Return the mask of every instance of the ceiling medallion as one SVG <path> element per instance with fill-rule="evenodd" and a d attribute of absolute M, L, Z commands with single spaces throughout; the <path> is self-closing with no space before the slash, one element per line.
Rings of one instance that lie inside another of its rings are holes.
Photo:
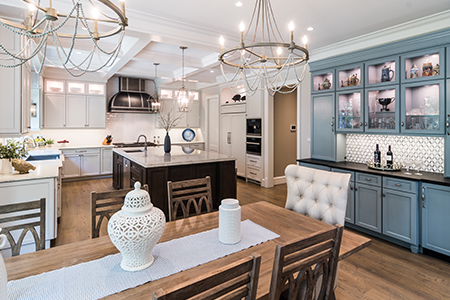
<path fill-rule="evenodd" d="M 12 53 L 3 46 L 2 38 L 0 38 L 0 54 L 6 54 L 7 59 L 0 57 L 0 66 L 8 68 L 18 67 L 30 61 L 35 71 L 40 73 L 45 63 L 48 62 L 56 67 L 64 69 L 73 76 L 77 77 L 89 72 L 95 72 L 113 64 L 119 53 L 128 21 L 125 14 L 125 2 L 121 0 L 119 8 L 108 0 L 88 0 L 93 10 L 92 17 L 86 17 L 82 1 L 73 1 L 73 7 L 64 14 L 60 14 L 53 6 L 52 0 L 49 0 L 48 7 L 40 6 L 40 1 L 36 4 L 28 0 L 22 0 L 29 4 L 30 14 L 23 24 L 18 24 L 0 17 L 0 25 L 19 36 L 23 42 L 19 53 Z M 74 51 L 75 42 L 79 40 L 91 40 L 90 52 L 83 58 L 79 59 L 80 51 Z M 106 50 L 99 46 L 98 40 L 118 35 L 118 40 L 114 48 L 110 50 Z M 47 55 L 47 46 L 53 46 L 59 59 L 58 63 L 51 62 Z M 107 8 L 109 14 L 113 13 L 114 17 L 100 11 L 98 7 Z M 92 66 L 93 59 L 100 61 L 100 66 Z M 112 24 L 116 27 L 110 31 L 108 24 Z M 109 31 L 100 31 L 107 26 Z M 87 31 L 82 34 L 78 32 L 82 29 Z M 98 18 L 101 13 L 102 19 Z"/>
<path fill-rule="evenodd" d="M 220 49 L 219 60 L 221 64 L 222 73 L 229 87 L 236 93 L 242 93 L 242 89 L 238 88 L 243 84 L 247 95 L 252 95 L 258 90 L 263 90 L 267 89 L 272 96 L 275 92 L 285 93 L 289 93 L 295 90 L 304 78 L 306 71 L 306 66 L 309 59 L 309 53 L 307 49 L 307 42 L 306 35 L 303 39 L 303 47 L 295 44 L 293 37 L 294 26 L 292 22 L 289 24 L 290 38 L 289 43 L 284 42 L 275 20 L 271 5 L 270 0 L 256 0 L 254 9 L 250 23 L 247 30 L 244 35 L 245 27 L 243 23 L 240 24 L 240 44 L 236 47 L 224 50 L 224 40 L 222 36 L 220 39 Z M 253 35 L 252 40 L 246 44 L 245 40 L 251 31 Z M 289 91 L 280 91 L 284 86 Z M 261 31 L 258 33 L 258 25 L 261 25 Z M 234 72 L 227 72 L 231 67 Z M 258 37 L 262 41 L 256 41 Z"/>

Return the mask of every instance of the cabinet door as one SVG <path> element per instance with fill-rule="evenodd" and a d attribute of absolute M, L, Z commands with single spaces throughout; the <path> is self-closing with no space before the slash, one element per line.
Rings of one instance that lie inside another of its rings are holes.
<path fill-rule="evenodd" d="M 0 67 L 0 86 L 1 90 L 0 97 L 0 134 L 9 134 L 14 133 L 19 134 L 20 132 L 20 84 L 20 68 L 8 68 Z M 0 55 L 0 58 L 5 57 Z"/>
<path fill-rule="evenodd" d="M 161 114 L 164 115 L 171 111 L 172 117 L 177 117 L 181 115 L 181 117 L 176 127 L 174 128 L 185 128 L 187 124 L 186 117 L 186 113 L 181 113 L 177 111 L 176 100 L 169 99 L 167 100 L 162 100 L 161 103 Z M 160 116 L 158 113 L 156 120 L 156 127 L 158 128 L 162 128 L 159 121 L 160 120 Z"/>
<path fill-rule="evenodd" d="M 98 153 L 86 153 L 81 155 L 81 176 L 86 176 L 99 175 L 100 173 L 100 154 Z"/>
<path fill-rule="evenodd" d="M 256 94 L 250 96 L 246 95 L 246 102 L 247 118 L 262 118 L 262 110 L 264 106 L 263 96 L 263 92 L 259 90 L 254 93 Z"/>
<path fill-rule="evenodd" d="M 383 234 L 390 236 L 408 243 L 416 245 L 418 241 L 417 221 L 418 217 L 417 207 L 418 205 L 417 198 L 417 194 L 408 193 L 387 189 L 383 189 Z"/>
<path fill-rule="evenodd" d="M 66 98 L 67 99 L 66 104 L 66 128 L 85 128 L 87 124 L 86 119 L 86 113 L 87 109 L 86 100 L 86 96 L 80 95 L 67 95 Z"/>
<path fill-rule="evenodd" d="M 63 164 L 63 170 L 64 168 L 63 174 L 64 178 L 77 177 L 81 175 L 81 158 L 79 154 L 75 154 L 71 155 L 65 155 L 65 158 Z"/>
<path fill-rule="evenodd" d="M 21 133 L 28 133 L 31 128 L 31 70 L 27 62 L 21 67 L 22 71 L 22 82 L 21 80 L 22 90 L 22 118 Z"/>
<path fill-rule="evenodd" d="M 44 124 L 43 124 L 45 128 L 65 128 L 65 96 L 60 94 L 45 94 L 44 99 Z"/>
<path fill-rule="evenodd" d="M 340 169 L 332 168 L 331 171 L 334 172 L 342 173 L 347 174 L 351 174 L 350 185 L 349 198 L 348 196 L 347 203 L 345 221 L 346 222 L 353 224 L 355 223 L 354 217 L 355 211 L 355 182 L 354 184 L 355 177 L 355 173 L 351 171 Z"/>
<path fill-rule="evenodd" d="M 109 174 L 113 173 L 113 152 L 112 148 L 102 148 L 101 151 L 101 174 Z"/>
<path fill-rule="evenodd" d="M 220 141 L 219 139 L 220 152 L 221 154 L 230 155 L 231 155 L 231 125 L 230 121 L 231 115 L 229 114 L 223 114 L 221 115 L 220 124 Z"/>
<path fill-rule="evenodd" d="M 446 177 L 450 177 L 450 150 L 449 152 L 450 146 L 450 79 L 447 79 L 446 85 L 447 84 L 446 111 L 445 119 L 446 123 L 445 145 L 445 149 L 447 149 L 445 152 L 445 156 L 444 160 L 445 164 L 444 169 L 444 176 Z M 448 61 L 450 65 L 450 57 Z"/>
<path fill-rule="evenodd" d="M 334 93 L 329 93 L 325 94 L 312 95 L 312 117 L 311 156 L 312 158 L 325 160 L 336 161 L 336 148 L 335 125 L 334 113 L 335 109 Z"/>
<path fill-rule="evenodd" d="M 382 220 L 381 216 L 382 212 L 381 207 L 381 187 L 376 186 L 372 186 L 361 184 L 356 183 L 355 213 L 355 225 L 356 225 L 381 233 L 381 222 Z"/>
<path fill-rule="evenodd" d="M 103 96 L 87 96 L 87 122 L 86 124 L 88 128 L 105 128 L 105 120 L 106 114 L 105 97 Z"/>
<path fill-rule="evenodd" d="M 450 235 L 448 231 L 450 224 L 449 213 L 450 215 L 450 187 L 424 183 L 422 186 L 422 195 L 423 199 L 421 212 L 422 212 L 422 238 L 421 243 L 423 248 L 425 248 L 450 256 Z"/>
<path fill-rule="evenodd" d="M 192 109 L 186 115 L 186 126 L 195 128 L 196 127 L 200 127 L 200 102 L 196 100 L 195 100 L 191 102 L 192 106 Z"/>
<path fill-rule="evenodd" d="M 122 157 L 119 155 L 115 153 L 113 153 L 113 187 L 116 189 L 121 189 L 123 188 L 122 184 L 123 164 Z"/>
<path fill-rule="evenodd" d="M 231 129 L 231 155 L 237 158 L 236 162 L 237 174 L 245 177 L 245 168 L 246 146 L 246 142 L 245 131 L 246 121 L 245 114 L 232 114 L 230 119 L 231 125 L 230 123 Z"/>

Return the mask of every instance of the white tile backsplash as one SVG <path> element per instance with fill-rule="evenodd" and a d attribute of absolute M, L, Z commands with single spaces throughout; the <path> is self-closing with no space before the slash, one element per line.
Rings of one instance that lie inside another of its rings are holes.
<path fill-rule="evenodd" d="M 382 155 L 383 160 L 390 144 L 394 157 L 394 161 L 405 163 L 405 158 L 411 158 L 413 161 L 422 160 L 423 164 L 421 170 L 438 173 L 444 173 L 444 137 L 403 136 L 351 134 L 347 134 L 346 139 L 346 160 L 350 162 L 365 163 L 369 160 L 373 160 L 376 144 L 378 144 Z"/>

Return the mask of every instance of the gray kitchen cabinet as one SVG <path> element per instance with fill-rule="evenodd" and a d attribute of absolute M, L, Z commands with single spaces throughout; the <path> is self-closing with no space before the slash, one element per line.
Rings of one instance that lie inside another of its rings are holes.
<path fill-rule="evenodd" d="M 360 88 L 364 87 L 364 72 L 363 63 L 353 63 L 347 65 L 341 66 L 336 69 L 335 83 L 336 91 L 345 90 L 356 88 Z"/>
<path fill-rule="evenodd" d="M 88 148 L 84 149 L 70 149 L 62 151 L 65 157 L 63 164 L 63 177 L 66 178 L 88 176 L 93 176 L 101 174 L 101 160 L 100 156 L 101 154 L 99 148 Z"/>
<path fill-rule="evenodd" d="M 299 165 L 305 167 L 312 168 L 325 171 L 330 171 L 330 167 L 323 165 L 313 164 L 302 162 L 300 162 Z"/>
<path fill-rule="evenodd" d="M 450 187 L 426 183 L 422 183 L 421 198 L 421 211 L 422 221 L 421 228 L 422 232 L 421 239 L 421 243 L 422 247 L 431 250 L 450 256 L 450 236 L 449 231 L 450 225 L 450 221 L 449 217 L 450 213 Z"/>
<path fill-rule="evenodd" d="M 444 146 L 446 150 L 444 154 L 445 156 L 444 161 L 446 162 L 444 166 L 444 176 L 446 177 L 450 177 L 450 150 L 449 152 L 450 146 L 450 79 L 447 79 L 447 87 L 446 92 L 447 90 L 446 105 L 446 112 L 445 121 L 446 127 L 445 142 L 445 146 Z M 450 48 L 448 48 L 449 50 L 448 51 L 450 52 Z M 450 63 L 450 58 L 449 60 L 449 65 Z"/>
<path fill-rule="evenodd" d="M 352 224 L 356 223 L 355 222 L 355 172 L 342 169 L 334 168 L 332 168 L 331 171 L 334 172 L 349 174 L 351 175 L 350 184 L 349 197 L 348 195 L 346 211 L 345 222 Z"/>
<path fill-rule="evenodd" d="M 419 81 L 401 85 L 401 132 L 408 134 L 437 135 L 445 135 L 445 107 L 444 80 L 429 80 L 425 81 Z M 429 76 L 430 78 L 439 76 Z"/>
<path fill-rule="evenodd" d="M 430 48 L 426 47 L 425 50 L 421 50 L 405 53 L 401 57 L 401 61 L 400 74 L 402 74 L 401 81 L 403 83 L 407 83 L 440 79 L 444 79 L 445 69 L 445 48 L 441 47 L 437 48 Z M 422 67 L 426 62 L 431 62 L 433 67 L 434 66 L 439 63 L 440 69 L 439 74 L 431 76 L 432 75 L 424 76 L 423 72 Z M 419 70 L 418 72 L 418 76 L 412 79 L 411 73 L 411 69 L 413 65 L 417 66 Z"/>
<path fill-rule="evenodd" d="M 381 176 L 367 174 L 356 172 L 356 181 L 355 188 L 356 192 L 355 197 L 355 222 L 354 224 L 373 231 L 380 233 L 382 232 L 382 213 L 381 182 Z"/>
<path fill-rule="evenodd" d="M 417 182 L 387 177 L 383 177 L 383 234 L 411 244 L 411 250 L 416 253 L 418 252 L 418 211 Z"/>
<path fill-rule="evenodd" d="M 86 103 L 86 96 L 82 95 L 67 95 L 66 98 L 66 122 L 65 128 L 84 128 L 86 124 L 86 112 L 87 108 Z"/>
<path fill-rule="evenodd" d="M 364 131 L 367 133 L 380 133 L 378 134 L 396 133 L 400 133 L 400 110 L 399 85 L 383 85 L 383 86 L 367 88 L 365 89 L 364 118 Z M 396 99 L 384 108 L 377 100 L 381 98 L 389 99 Z"/>
<path fill-rule="evenodd" d="M 336 93 L 336 132 L 343 132 L 347 133 L 362 132 L 364 131 L 363 120 L 364 122 L 364 94 L 362 89 L 354 89 L 350 90 L 342 91 Z"/>
<path fill-rule="evenodd" d="M 43 104 L 44 113 L 43 118 L 43 128 L 65 128 L 65 96 L 64 94 L 45 94 Z"/>
<path fill-rule="evenodd" d="M 381 87 L 386 85 L 399 84 L 401 75 L 400 71 L 400 64 L 399 55 L 393 56 L 380 58 L 365 62 L 365 87 L 372 87 L 377 86 Z M 392 70 L 386 73 L 386 77 L 382 77 L 382 71 L 384 68 Z"/>
<path fill-rule="evenodd" d="M 311 158 L 332 161 L 341 161 L 345 155 L 345 137 L 335 134 L 335 130 L 336 126 L 335 121 L 335 95 L 332 91 L 331 93 L 315 94 L 311 95 L 311 109 L 312 113 L 311 118 Z"/>

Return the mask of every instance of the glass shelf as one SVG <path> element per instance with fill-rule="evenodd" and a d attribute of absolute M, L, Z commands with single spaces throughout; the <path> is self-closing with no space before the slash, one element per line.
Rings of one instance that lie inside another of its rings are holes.
<path fill-rule="evenodd" d="M 366 90 L 366 132 L 399 132 L 398 122 L 399 118 L 398 87 L 391 86 L 384 89 L 378 89 L 374 88 Z"/>
<path fill-rule="evenodd" d="M 404 80 L 416 80 L 419 78 L 425 79 L 426 78 L 437 78 L 441 73 L 440 67 L 441 55 L 442 51 L 436 50 L 436 53 L 429 53 L 422 55 L 404 58 Z"/>
<path fill-rule="evenodd" d="M 367 85 L 374 85 L 383 83 L 387 83 L 389 84 L 397 82 L 396 74 L 396 70 L 397 64 L 395 59 L 391 61 L 387 61 L 380 63 L 372 64 L 367 66 Z"/>
<path fill-rule="evenodd" d="M 337 84 L 339 89 L 353 88 L 362 86 L 362 66 L 358 65 L 359 66 L 353 66 L 339 70 L 337 70 L 337 74 L 338 80 Z"/>
<path fill-rule="evenodd" d="M 352 93 L 340 93 L 337 95 L 338 105 L 337 127 L 337 131 L 362 131 L 361 112 L 361 92 L 354 92 Z"/>
<path fill-rule="evenodd" d="M 328 72 L 330 73 L 326 73 L 317 75 L 313 75 L 313 91 L 320 91 L 325 90 L 329 91 L 334 89 L 334 83 L 333 72 Z"/>
<path fill-rule="evenodd" d="M 68 90 L 68 93 L 75 94 L 84 94 L 85 92 L 85 83 L 83 82 L 68 82 L 67 86 Z"/>

